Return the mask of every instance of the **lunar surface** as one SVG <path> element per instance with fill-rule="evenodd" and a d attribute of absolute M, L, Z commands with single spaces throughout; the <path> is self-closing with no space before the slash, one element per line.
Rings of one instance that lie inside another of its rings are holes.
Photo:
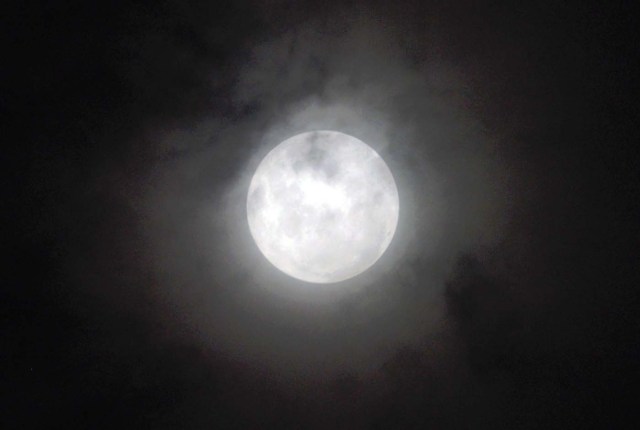
<path fill-rule="evenodd" d="M 360 140 L 346 134 L 334 131 L 313 131 L 296 135 L 284 141 L 267 154 L 255 172 L 248 191 L 247 212 L 250 231 L 259 249 L 270 262 L 281 271 L 295 278 L 312 283 L 335 283 L 354 277 L 371 267 L 389 246 L 397 226 L 399 209 L 398 191 L 391 172 L 377 152 Z"/>

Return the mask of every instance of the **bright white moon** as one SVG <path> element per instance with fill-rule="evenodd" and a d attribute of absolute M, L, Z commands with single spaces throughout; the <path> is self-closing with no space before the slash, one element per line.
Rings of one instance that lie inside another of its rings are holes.
<path fill-rule="evenodd" d="M 334 131 L 314 131 L 296 135 L 276 146 L 261 162 L 253 177 L 248 191 L 247 210 L 250 231 L 259 249 L 272 264 L 285 273 L 295 278 L 314 283 L 334 283 L 354 277 L 372 266 L 386 250 L 395 232 L 398 220 L 399 204 L 398 192 L 391 172 L 380 156 L 365 143 L 349 135 Z"/>

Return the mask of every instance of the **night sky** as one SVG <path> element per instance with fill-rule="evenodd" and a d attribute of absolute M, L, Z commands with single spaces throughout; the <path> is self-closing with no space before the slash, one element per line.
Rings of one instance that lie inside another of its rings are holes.
<path fill-rule="evenodd" d="M 638 251 L 640 243 L 638 65 L 636 29 L 640 24 L 628 2 L 336 1 L 204 1 L 4 2 L 0 16 L 5 45 L 0 66 L 2 143 L 2 240 L 6 266 L 0 291 L 0 428 L 299 429 L 538 429 L 636 428 L 629 422 L 638 405 L 640 342 Z M 310 284 L 288 277 L 266 261 L 251 238 L 246 218 L 246 196 L 251 176 L 269 149 L 295 134 L 318 129 L 337 130 L 361 139 L 379 152 L 393 173 L 400 193 L 400 217 L 396 235 L 383 257 L 367 272 L 339 284 Z"/>

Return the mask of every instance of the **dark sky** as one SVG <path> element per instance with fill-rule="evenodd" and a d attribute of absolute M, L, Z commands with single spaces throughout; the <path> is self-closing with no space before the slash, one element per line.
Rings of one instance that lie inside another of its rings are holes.
<path fill-rule="evenodd" d="M 639 397 L 638 191 L 638 59 L 631 2 L 359 2 L 339 1 L 189 2 L 22 2 L 3 3 L 0 21 L 6 44 L 0 69 L 3 157 L 2 239 L 6 264 L 0 294 L 0 428 L 181 428 L 456 429 L 625 428 Z M 398 233 L 382 259 L 369 271 L 341 284 L 315 286 L 286 277 L 266 261 L 250 238 L 244 205 L 250 176 L 268 150 L 289 136 L 313 129 L 335 129 L 360 138 L 380 152 L 394 174 L 401 195 Z"/>

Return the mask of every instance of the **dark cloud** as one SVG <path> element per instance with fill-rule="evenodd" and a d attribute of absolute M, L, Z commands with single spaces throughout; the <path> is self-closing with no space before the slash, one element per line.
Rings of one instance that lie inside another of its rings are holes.
<path fill-rule="evenodd" d="M 13 43 L 3 72 L 2 111 L 10 140 L 5 153 L 3 240 L 10 255 L 1 300 L 2 425 L 11 428 L 67 427 L 238 428 L 623 428 L 636 390 L 637 318 L 638 173 L 634 145 L 638 137 L 634 95 L 637 60 L 630 31 L 635 21 L 625 6 L 538 2 L 525 5 L 421 2 L 241 2 L 225 8 L 210 2 L 160 2 L 46 5 L 30 2 L 10 5 L 2 21 Z M 370 271 L 341 285 L 316 287 L 285 277 L 266 262 L 253 243 L 246 224 L 246 193 L 252 172 L 270 147 L 299 132 L 336 128 L 374 146 L 392 169 L 402 199 L 399 229 L 387 253 Z"/>

